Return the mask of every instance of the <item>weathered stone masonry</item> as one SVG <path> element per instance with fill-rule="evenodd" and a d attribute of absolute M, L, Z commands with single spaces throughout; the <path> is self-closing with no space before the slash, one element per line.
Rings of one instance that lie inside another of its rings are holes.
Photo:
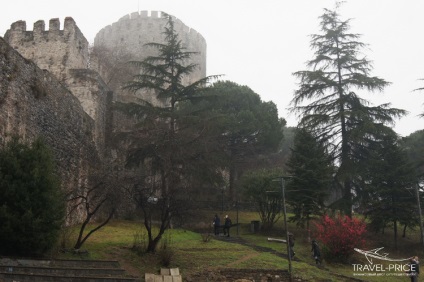
<path fill-rule="evenodd" d="M 32 140 L 41 135 L 54 150 L 56 160 L 59 166 L 64 188 L 69 191 L 87 180 L 87 175 L 99 160 L 92 134 L 94 126 L 94 122 L 84 111 L 78 99 L 55 78 L 51 73 L 42 70 L 33 62 L 24 58 L 1 38 L 0 39 L 0 137 L 4 138 L 13 134 L 18 134 L 27 140 Z"/>
<path fill-rule="evenodd" d="M 19 21 L 12 24 L 10 29 L 5 33 L 5 40 L 24 57 L 35 62 L 37 66 L 50 72 L 71 91 L 74 96 L 78 97 L 84 109 L 91 117 L 94 121 L 95 125 L 93 139 L 98 146 L 100 152 L 104 151 L 105 134 L 106 104 L 109 91 L 98 74 L 93 71 L 89 72 L 87 69 L 89 59 L 88 46 L 88 42 L 81 32 L 72 18 L 68 17 L 65 20 L 63 31 L 59 29 L 60 25 L 59 19 L 51 19 L 49 25 L 49 30 L 46 30 L 44 21 L 38 21 L 34 24 L 33 31 L 26 31 L 26 21 Z"/>

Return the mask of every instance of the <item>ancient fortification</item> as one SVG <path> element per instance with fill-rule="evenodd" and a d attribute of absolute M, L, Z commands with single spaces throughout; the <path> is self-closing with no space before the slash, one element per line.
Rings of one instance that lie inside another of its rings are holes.
<path fill-rule="evenodd" d="M 133 58 L 139 60 L 148 55 L 153 55 L 153 49 L 146 48 L 145 44 L 152 42 L 163 42 L 163 34 L 165 25 L 165 21 L 159 15 L 158 11 L 152 11 L 150 17 L 147 11 L 141 11 L 140 13 L 136 12 L 123 17 L 117 22 L 104 28 L 97 33 L 94 42 L 94 46 L 104 46 L 114 50 L 124 46 L 129 53 L 133 56 Z M 198 71 L 192 74 L 189 79 L 193 81 L 197 80 L 206 76 L 206 42 L 202 35 L 193 29 L 184 25 L 184 23 L 178 19 L 175 19 L 175 28 L 183 43 L 185 48 L 189 51 L 199 52 L 198 56 L 193 56 L 192 61 L 187 63 L 196 63 L 199 67 Z"/>
<path fill-rule="evenodd" d="M 72 18 L 68 17 L 64 22 L 64 29 L 60 30 L 60 19 L 51 19 L 47 30 L 44 21 L 34 22 L 33 31 L 28 31 L 25 21 L 14 22 L 0 41 L 0 119 L 0 138 L 3 139 L 17 133 L 25 139 L 30 140 L 42 135 L 53 149 L 60 168 L 64 187 L 67 191 L 86 185 L 90 174 L 113 157 L 113 148 L 109 145 L 110 136 L 126 120 L 118 113 L 113 111 L 111 106 L 114 100 L 128 100 L 121 98 L 140 95 L 145 98 L 149 98 L 150 93 L 128 93 L 121 90 L 122 83 L 126 82 L 133 70 L 129 69 L 117 71 L 116 66 L 126 67 L 124 60 L 141 60 L 154 51 L 143 45 L 150 42 L 163 42 L 163 33 L 166 21 L 158 12 L 152 12 L 150 16 L 146 10 L 125 16 L 115 23 L 102 29 L 97 35 L 91 53 L 88 42 Z M 179 20 L 175 18 L 175 26 L 185 48 L 189 51 L 200 52 L 191 60 L 200 66 L 192 76 L 186 78 L 187 83 L 206 76 L 206 42 L 198 32 L 186 26 Z M 108 55 L 118 52 L 126 56 L 115 57 L 103 56 L 101 52 L 96 50 L 108 50 Z M 117 79 L 110 79 L 117 73 L 128 74 Z"/>

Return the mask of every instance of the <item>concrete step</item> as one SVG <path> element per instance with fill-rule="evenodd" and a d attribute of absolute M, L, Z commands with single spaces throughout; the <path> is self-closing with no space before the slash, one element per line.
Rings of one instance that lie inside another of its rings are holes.
<path fill-rule="evenodd" d="M 72 281 L 91 282 L 131 282 L 139 281 L 139 279 L 127 277 L 125 275 L 125 270 L 121 268 L 118 261 L 83 260 L 60 260 L 32 259 L 0 258 L 0 282 L 6 282 L 43 281 L 68 282 Z"/>

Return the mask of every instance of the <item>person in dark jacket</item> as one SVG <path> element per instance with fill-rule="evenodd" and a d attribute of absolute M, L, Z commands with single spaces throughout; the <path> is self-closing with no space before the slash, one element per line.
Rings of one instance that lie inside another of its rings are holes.
<path fill-rule="evenodd" d="M 216 213 L 215 216 L 213 220 L 214 233 L 215 235 L 219 235 L 220 221 L 220 219 L 218 215 Z"/>
<path fill-rule="evenodd" d="M 317 242 L 315 241 L 317 240 L 312 240 L 312 247 L 311 251 L 313 252 L 313 256 L 316 262 L 316 264 L 321 264 L 321 256 L 320 249 Z"/>
<path fill-rule="evenodd" d="M 232 224 L 231 220 L 228 216 L 228 215 L 225 216 L 224 229 L 224 236 L 230 237 L 230 228 Z"/>
<path fill-rule="evenodd" d="M 409 261 L 409 267 L 408 276 L 410 276 L 411 282 L 416 282 L 418 281 L 419 269 L 419 261 L 417 256 L 413 256 L 415 257 L 411 257 Z"/>

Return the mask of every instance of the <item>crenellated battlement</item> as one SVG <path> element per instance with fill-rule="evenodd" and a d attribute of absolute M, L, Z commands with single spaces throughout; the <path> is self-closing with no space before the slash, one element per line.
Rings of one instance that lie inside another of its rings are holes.
<path fill-rule="evenodd" d="M 164 36 L 163 32 L 167 21 L 163 16 L 164 12 L 154 11 L 141 11 L 127 14 L 114 23 L 105 27 L 96 34 L 94 41 L 94 46 L 98 47 L 102 46 L 111 49 L 125 49 L 125 51 L 132 55 L 134 60 L 141 60 L 148 56 L 153 55 L 155 50 L 145 47 L 146 44 L 152 42 L 164 43 Z M 181 20 L 171 15 L 174 20 L 174 27 L 180 38 L 184 47 L 189 51 L 198 52 L 198 55 L 192 57 L 189 63 L 194 63 L 199 66 L 197 70 L 193 72 L 188 80 L 194 81 L 202 78 L 206 76 L 206 41 L 200 33 L 184 24 Z"/>
<path fill-rule="evenodd" d="M 142 11 L 138 12 L 133 12 L 122 17 L 116 22 L 111 25 L 107 26 L 98 32 L 95 38 L 94 44 L 97 45 L 107 44 L 105 45 L 115 44 L 126 39 L 126 43 L 133 44 L 129 42 L 130 36 L 134 36 L 133 40 L 141 40 L 143 44 L 149 42 L 156 41 L 161 41 L 160 37 L 163 31 L 164 23 L 163 13 L 158 11 L 150 11 L 150 15 L 148 11 Z M 173 15 L 176 29 L 183 41 L 192 47 L 197 51 L 201 52 L 206 51 L 206 42 L 202 35 L 194 29 L 187 26 L 180 20 Z"/>
<path fill-rule="evenodd" d="M 27 26 L 26 21 L 19 21 L 12 23 L 11 28 L 6 32 L 5 37 L 8 41 L 14 41 L 23 40 L 27 41 L 34 40 L 34 38 L 38 38 L 53 39 L 59 40 L 59 36 L 64 40 L 71 34 L 84 37 L 72 17 L 66 17 L 63 30 L 60 30 L 60 21 L 58 18 L 50 19 L 49 24 L 49 29 L 46 30 L 44 20 L 40 20 L 34 23 L 32 31 L 27 31 Z"/>
<path fill-rule="evenodd" d="M 5 33 L 5 40 L 13 47 L 20 52 L 23 56 L 36 62 L 39 67 L 47 70 L 54 74 L 60 80 L 64 80 L 69 69 L 79 69 L 87 67 L 88 59 L 88 42 L 76 24 L 72 17 L 65 18 L 63 30 L 60 29 L 60 20 L 56 18 L 50 20 L 48 30 L 43 19 L 34 23 L 32 32 L 27 30 L 27 25 L 25 21 L 18 21 L 12 24 L 10 29 Z"/>

